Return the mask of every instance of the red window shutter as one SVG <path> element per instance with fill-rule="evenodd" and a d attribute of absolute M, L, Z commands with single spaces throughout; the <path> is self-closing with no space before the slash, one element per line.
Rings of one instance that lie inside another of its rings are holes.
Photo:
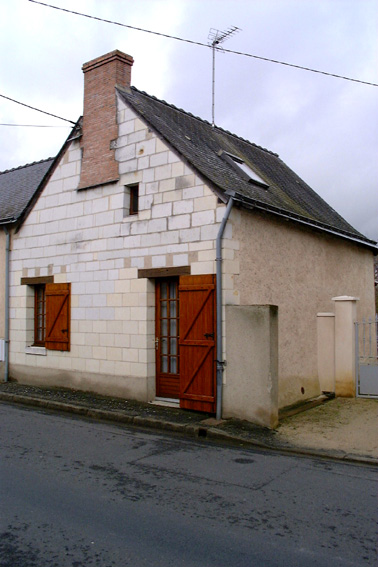
<path fill-rule="evenodd" d="M 45 345 L 48 350 L 70 351 L 70 283 L 64 284 L 46 284 L 46 330 Z"/>

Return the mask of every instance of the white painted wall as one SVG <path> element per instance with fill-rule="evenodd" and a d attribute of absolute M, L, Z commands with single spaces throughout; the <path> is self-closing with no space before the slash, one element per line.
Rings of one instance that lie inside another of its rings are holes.
<path fill-rule="evenodd" d="M 120 183 L 77 192 L 80 174 L 81 154 L 79 142 L 72 142 L 32 211 L 13 241 L 11 261 L 11 346 L 10 351 L 11 375 L 23 381 L 58 384 L 147 400 L 154 396 L 155 359 L 154 342 L 155 295 L 153 281 L 138 278 L 138 269 L 191 265 L 191 274 L 215 273 L 215 240 L 225 207 L 212 192 L 168 147 L 157 138 L 135 114 L 119 101 L 118 108 L 119 136 L 116 153 L 120 171 Z M 21 277 L 53 275 L 55 282 L 71 282 L 71 352 L 46 351 L 42 356 L 36 349 L 29 348 L 33 341 L 33 287 L 19 284 Z M 236 259 L 238 244 L 232 241 L 232 220 L 227 226 L 224 237 L 227 276 L 225 280 L 226 296 L 233 293 L 233 270 L 237 269 Z M 128 216 L 125 207 L 125 186 L 139 181 L 139 215 Z"/>

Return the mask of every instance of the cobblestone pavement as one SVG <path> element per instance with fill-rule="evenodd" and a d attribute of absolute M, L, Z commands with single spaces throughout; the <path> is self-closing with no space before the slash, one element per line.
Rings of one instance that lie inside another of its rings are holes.
<path fill-rule="evenodd" d="M 249 444 L 259 447 L 345 460 L 378 464 L 378 399 L 348 399 L 338 398 L 324 402 L 312 408 L 281 419 L 279 427 L 273 431 L 242 420 L 232 419 L 216 421 L 212 415 L 164 406 L 96 395 L 92 393 L 59 388 L 44 388 L 19 384 L 15 382 L 0 383 L 0 400 L 7 402 L 18 403 L 55 410 L 74 413 L 92 418 L 101 419 L 142 427 L 151 427 L 199 437 L 217 439 L 244 445 Z"/>

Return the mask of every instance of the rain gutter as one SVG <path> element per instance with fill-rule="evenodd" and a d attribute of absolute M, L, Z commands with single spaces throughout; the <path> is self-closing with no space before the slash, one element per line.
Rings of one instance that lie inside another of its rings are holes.
<path fill-rule="evenodd" d="M 335 229 L 332 227 L 316 221 L 312 221 L 298 215 L 285 213 L 274 207 L 262 204 L 252 200 L 239 194 L 234 197 L 234 201 L 247 208 L 259 210 L 270 213 L 290 221 L 292 221 L 321 231 L 362 245 L 372 250 L 374 254 L 378 254 L 378 247 L 376 242 L 368 239 L 361 238 L 348 232 Z"/>
<path fill-rule="evenodd" d="M 222 415 L 223 378 L 223 374 L 225 363 L 223 359 L 223 344 L 222 329 L 223 325 L 222 308 L 223 308 L 222 301 L 222 239 L 226 224 L 230 214 L 233 204 L 233 199 L 231 196 L 228 201 L 225 213 L 220 226 L 216 240 L 216 395 L 216 419 L 221 419 Z"/>

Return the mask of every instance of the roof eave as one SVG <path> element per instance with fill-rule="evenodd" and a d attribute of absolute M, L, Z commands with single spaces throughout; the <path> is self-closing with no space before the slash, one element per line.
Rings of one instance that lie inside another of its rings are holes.
<path fill-rule="evenodd" d="M 4 226 L 11 225 L 15 224 L 17 221 L 17 219 L 13 217 L 7 217 L 9 218 L 0 219 L 0 226 Z"/>
<path fill-rule="evenodd" d="M 287 211 L 278 209 L 250 199 L 233 191 L 226 191 L 226 195 L 233 198 L 235 203 L 237 203 L 242 207 L 248 209 L 255 209 L 263 211 L 311 228 L 323 232 L 336 236 L 366 247 L 371 250 L 374 254 L 378 254 L 378 243 L 368 239 L 360 238 L 355 235 L 340 231 L 335 228 L 313 220 L 293 214 Z"/>

